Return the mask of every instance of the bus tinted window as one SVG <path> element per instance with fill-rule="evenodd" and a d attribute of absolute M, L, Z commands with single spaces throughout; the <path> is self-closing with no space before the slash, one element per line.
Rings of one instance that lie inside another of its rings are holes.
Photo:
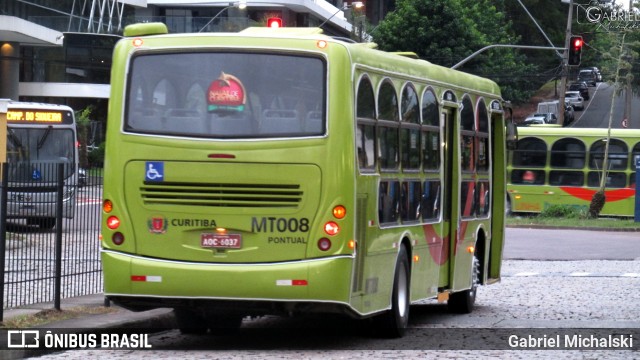
<path fill-rule="evenodd" d="M 439 113 L 437 101 L 435 95 L 431 89 L 424 92 L 422 100 L 422 122 L 424 125 L 439 126 Z"/>
<path fill-rule="evenodd" d="M 488 172 L 489 168 L 489 163 L 490 159 L 489 152 L 489 143 L 488 139 L 489 135 L 488 132 L 489 122 L 487 109 L 485 104 L 482 100 L 478 104 L 478 121 L 479 125 L 478 132 L 477 167 L 479 172 Z"/>
<path fill-rule="evenodd" d="M 581 169 L 585 166 L 586 147 L 581 140 L 573 138 L 565 138 L 557 141 L 552 145 L 550 157 L 551 167 L 558 168 Z"/>
<path fill-rule="evenodd" d="M 511 183 L 515 184 L 519 184 L 538 185 L 544 184 L 545 180 L 545 174 L 544 170 L 529 170 L 515 169 L 511 171 Z"/>
<path fill-rule="evenodd" d="M 617 139 L 611 139 L 608 152 L 608 170 L 624 170 L 627 168 L 628 156 L 628 149 L 625 143 Z M 590 157 L 589 164 L 590 169 L 602 170 L 606 144 L 606 140 L 602 139 L 597 141 L 592 144 L 589 153 Z"/>
<path fill-rule="evenodd" d="M 293 137 L 321 135 L 325 133 L 325 101 L 326 67 L 323 60 L 313 57 L 255 53 L 250 56 L 246 53 L 181 52 L 177 53 L 159 53 L 138 55 L 133 58 L 129 77 L 125 129 L 131 132 L 176 136 L 222 138 Z"/>
<path fill-rule="evenodd" d="M 379 119 L 383 120 L 398 121 L 400 119 L 398 111 L 398 102 L 394 86 L 390 81 L 385 81 L 381 86 L 379 91 L 378 102 L 378 109 Z"/>
<path fill-rule="evenodd" d="M 401 143 L 402 159 L 402 165 L 403 169 L 416 170 L 420 168 L 420 134 L 418 97 L 415 90 L 411 84 L 407 84 L 403 90 L 401 103 L 402 105 Z"/>
<path fill-rule="evenodd" d="M 632 154 L 632 160 L 629 165 L 630 165 L 630 169 L 635 171 L 636 167 L 636 163 L 640 160 L 640 143 L 636 143 L 633 147 Z"/>
<path fill-rule="evenodd" d="M 611 188 L 624 188 L 626 185 L 626 174 L 622 172 L 610 172 L 606 174 L 605 186 Z M 602 173 L 601 171 L 591 171 L 588 175 L 587 181 L 587 185 L 591 187 L 599 187 L 600 185 Z"/>
<path fill-rule="evenodd" d="M 399 148 L 398 139 L 399 113 L 397 97 L 393 85 L 390 81 L 385 81 L 380 88 L 378 96 L 378 113 L 379 117 L 378 126 L 378 137 L 379 161 L 381 169 L 388 170 L 393 170 L 398 168 L 399 162 Z"/>
<path fill-rule="evenodd" d="M 469 97 L 465 97 L 463 100 L 461 115 L 461 158 L 462 171 L 473 171 L 474 167 L 475 141 L 474 143 L 475 132 L 474 134 L 475 127 L 474 123 L 475 123 L 473 107 Z"/>
<path fill-rule="evenodd" d="M 546 143 L 540 139 L 532 137 L 527 137 L 519 140 L 517 144 L 517 149 L 513 151 L 513 165 L 521 167 L 545 167 L 546 163 L 547 149 Z"/>
<path fill-rule="evenodd" d="M 400 187 L 398 181 L 381 181 L 379 191 L 379 200 L 378 204 L 379 218 L 380 223 L 390 223 L 398 221 L 398 215 L 400 196 Z"/>
<path fill-rule="evenodd" d="M 425 91 L 422 98 L 422 122 L 423 126 L 422 137 L 422 146 L 423 166 L 425 170 L 437 170 L 440 166 L 440 144 L 439 113 L 437 101 L 435 95 L 431 89 Z"/>
<path fill-rule="evenodd" d="M 375 100 L 373 88 L 370 81 L 367 77 L 363 77 L 359 84 L 357 94 L 357 119 L 358 123 L 357 128 L 357 148 L 358 164 L 360 169 L 375 170 Z"/>
<path fill-rule="evenodd" d="M 421 205 L 420 209 L 422 216 L 423 220 L 434 220 L 439 218 L 440 214 L 440 203 L 439 203 L 441 188 L 439 179 L 432 179 L 424 181 L 422 188 L 423 192 L 421 200 Z"/>
<path fill-rule="evenodd" d="M 402 191 L 401 214 L 401 218 L 403 222 L 412 222 L 421 220 L 420 215 L 420 206 L 422 193 L 421 190 L 421 183 L 418 181 L 408 181 L 402 183 Z"/>
<path fill-rule="evenodd" d="M 580 171 L 550 171 L 549 176 L 549 185 L 572 186 L 582 186 L 584 182 L 584 173 Z"/>

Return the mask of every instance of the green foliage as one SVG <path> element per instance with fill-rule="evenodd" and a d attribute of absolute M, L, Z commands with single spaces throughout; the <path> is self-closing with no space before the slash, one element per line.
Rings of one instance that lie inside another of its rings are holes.
<path fill-rule="evenodd" d="M 577 207 L 569 205 L 562 205 L 556 204 L 546 207 L 538 216 L 541 218 L 558 218 L 577 219 L 581 219 L 586 217 L 585 210 Z"/>
<path fill-rule="evenodd" d="M 88 162 L 90 165 L 90 167 L 100 166 L 104 163 L 105 149 L 105 142 L 102 142 L 97 148 L 93 150 L 88 152 Z"/>
<path fill-rule="evenodd" d="M 90 121 L 91 121 L 90 117 L 94 107 L 90 105 L 83 109 L 78 111 L 75 111 L 75 115 L 77 127 L 77 134 L 78 140 L 80 144 L 79 153 L 79 163 L 81 168 L 88 168 L 89 162 L 87 155 L 87 144 L 89 131 Z"/>
<path fill-rule="evenodd" d="M 413 51 L 421 58 L 442 66 L 451 67 L 479 49 L 492 44 L 516 44 L 520 38 L 511 31 L 511 23 L 504 14 L 504 5 L 502 0 L 398 0 L 395 11 L 389 13 L 372 33 L 374 40 L 383 51 Z M 460 70 L 492 79 L 498 83 L 503 91 L 503 97 L 511 100 L 515 103 L 527 101 L 535 89 L 526 75 L 536 71 L 536 67 L 526 62 L 526 58 L 512 49 L 491 49 L 477 56 L 463 66 Z"/>

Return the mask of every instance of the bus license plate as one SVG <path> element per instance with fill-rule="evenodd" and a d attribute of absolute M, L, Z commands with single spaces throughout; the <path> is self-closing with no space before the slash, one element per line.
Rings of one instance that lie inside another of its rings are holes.
<path fill-rule="evenodd" d="M 206 248 L 224 248 L 237 249 L 241 248 L 242 242 L 242 238 L 240 234 L 227 234 L 205 233 L 201 233 L 201 247 Z"/>

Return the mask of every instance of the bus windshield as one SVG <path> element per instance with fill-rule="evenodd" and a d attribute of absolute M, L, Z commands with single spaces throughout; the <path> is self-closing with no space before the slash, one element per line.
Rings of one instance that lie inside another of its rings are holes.
<path fill-rule="evenodd" d="M 75 141 L 73 132 L 70 128 L 60 129 L 50 127 L 42 128 L 20 128 L 13 127 L 8 128 L 7 155 L 11 181 L 22 181 L 41 180 L 54 181 L 54 177 L 47 179 L 41 178 L 54 176 L 54 171 L 48 171 L 40 168 L 45 164 L 51 164 L 62 163 L 66 164 L 64 178 L 70 177 L 75 171 L 75 160 L 74 151 Z"/>
<path fill-rule="evenodd" d="M 326 65 L 324 60 L 318 57 L 281 54 L 235 52 L 194 52 L 160 53 L 155 52 L 138 55 L 133 58 L 128 82 L 126 112 L 124 130 L 128 132 L 186 137 L 219 138 L 307 137 L 324 135 L 326 130 L 325 112 L 326 76 Z"/>

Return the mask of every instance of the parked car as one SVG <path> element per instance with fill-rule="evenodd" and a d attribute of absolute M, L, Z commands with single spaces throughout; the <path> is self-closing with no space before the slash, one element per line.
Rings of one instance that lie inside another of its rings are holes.
<path fill-rule="evenodd" d="M 540 125 L 546 124 L 546 122 L 544 118 L 543 117 L 529 116 L 523 122 L 518 125 L 521 126 Z"/>
<path fill-rule="evenodd" d="M 590 96 L 588 86 L 586 82 L 575 82 L 571 84 L 570 85 L 568 90 L 571 91 L 579 91 L 584 100 L 589 100 Z"/>
<path fill-rule="evenodd" d="M 582 97 L 579 92 L 580 91 L 567 91 L 565 94 L 565 100 L 576 110 L 583 110 L 584 108 L 584 101 Z"/>
<path fill-rule="evenodd" d="M 594 71 L 590 69 L 586 70 L 581 70 L 578 75 L 577 81 L 579 82 L 583 81 L 587 83 L 590 86 L 596 86 L 597 82 L 597 77 Z"/>
<path fill-rule="evenodd" d="M 587 67 L 583 69 L 586 70 L 591 70 L 595 73 L 596 77 L 596 81 L 601 82 L 602 80 L 602 76 L 600 71 L 599 68 L 595 67 Z"/>
<path fill-rule="evenodd" d="M 536 113 L 532 116 L 542 116 L 547 124 L 557 124 L 558 119 L 555 113 Z"/>
<path fill-rule="evenodd" d="M 526 126 L 532 125 L 553 124 L 557 124 L 557 116 L 552 113 L 536 113 L 529 116 L 520 124 Z"/>
<path fill-rule="evenodd" d="M 565 106 L 564 119 L 563 126 L 566 126 L 570 124 L 575 121 L 575 116 L 573 106 L 572 106 L 567 102 L 565 102 Z"/>
<path fill-rule="evenodd" d="M 85 169 L 83 168 L 79 168 L 78 171 L 78 187 L 82 187 L 87 185 L 87 174 Z"/>

